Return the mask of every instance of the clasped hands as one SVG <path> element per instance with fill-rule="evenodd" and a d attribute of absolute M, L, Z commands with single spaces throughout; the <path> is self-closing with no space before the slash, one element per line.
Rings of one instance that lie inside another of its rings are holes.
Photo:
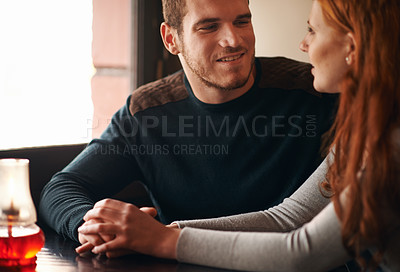
<path fill-rule="evenodd" d="M 80 254 L 91 250 L 94 254 L 103 253 L 108 257 L 111 258 L 134 253 L 140 253 L 154 256 L 164 258 L 176 259 L 176 246 L 180 231 L 178 228 L 164 225 L 154 219 L 157 213 L 155 209 L 146 207 L 140 209 L 131 204 L 111 199 L 105 199 L 98 202 L 94 205 L 93 209 L 89 210 L 83 218 L 85 222 L 78 230 L 78 237 L 82 245 L 76 248 L 76 252 Z"/>

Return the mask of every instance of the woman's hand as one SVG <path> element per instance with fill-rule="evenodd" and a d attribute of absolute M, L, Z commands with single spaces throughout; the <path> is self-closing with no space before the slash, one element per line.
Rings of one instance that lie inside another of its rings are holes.
<path fill-rule="evenodd" d="M 103 253 L 124 250 L 133 251 L 158 257 L 176 259 L 176 244 L 181 230 L 173 228 L 168 228 L 154 219 L 151 215 L 139 209 L 134 205 L 111 199 L 106 199 L 96 203 L 93 209 L 88 212 L 83 219 L 87 222 L 95 219 L 96 223 L 82 225 L 78 230 L 81 235 L 98 235 L 101 237 L 116 237 L 101 244 L 97 243 L 91 251 L 95 253 Z"/>

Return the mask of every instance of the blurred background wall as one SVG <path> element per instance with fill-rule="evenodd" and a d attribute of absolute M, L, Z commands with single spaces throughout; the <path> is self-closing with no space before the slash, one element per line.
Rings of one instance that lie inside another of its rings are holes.
<path fill-rule="evenodd" d="M 299 60 L 308 62 L 308 55 L 299 50 L 299 44 L 305 35 L 307 28 L 307 23 L 309 12 L 311 8 L 312 0 L 250 0 L 250 6 L 253 16 L 253 23 L 256 36 L 256 56 L 283 56 Z"/>

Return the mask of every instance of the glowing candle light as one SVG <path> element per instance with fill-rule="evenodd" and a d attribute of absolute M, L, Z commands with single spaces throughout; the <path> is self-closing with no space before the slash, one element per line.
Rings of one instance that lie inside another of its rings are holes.
<path fill-rule="evenodd" d="M 0 266 L 17 266 L 36 265 L 36 255 L 44 245 L 44 235 L 40 228 L 35 224 L 36 220 L 36 211 L 30 194 L 29 185 L 29 161 L 22 159 L 0 159 L 0 188 L 4 189 L 0 191 Z"/>

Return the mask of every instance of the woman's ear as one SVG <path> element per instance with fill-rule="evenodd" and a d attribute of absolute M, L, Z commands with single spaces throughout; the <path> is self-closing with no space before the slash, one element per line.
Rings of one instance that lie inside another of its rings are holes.
<path fill-rule="evenodd" d="M 347 33 L 346 36 L 346 52 L 347 50 L 346 61 L 348 65 L 350 65 L 354 63 L 356 59 L 356 52 L 357 48 L 355 39 L 353 34 L 351 33 Z"/>
<path fill-rule="evenodd" d="M 160 27 L 160 31 L 163 42 L 165 47 L 170 53 L 174 55 L 178 55 L 180 52 L 178 42 L 178 36 L 177 31 L 168 24 L 164 22 L 163 22 Z"/>

